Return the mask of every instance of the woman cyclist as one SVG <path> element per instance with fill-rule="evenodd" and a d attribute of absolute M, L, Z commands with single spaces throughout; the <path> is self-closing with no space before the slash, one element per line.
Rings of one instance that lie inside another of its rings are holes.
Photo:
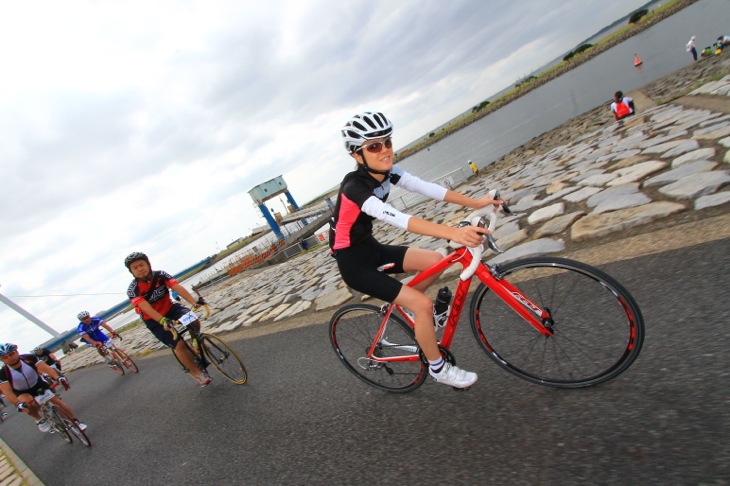
<path fill-rule="evenodd" d="M 379 219 L 400 229 L 427 236 L 451 240 L 458 244 L 476 248 L 481 242 L 487 230 L 473 226 L 451 227 L 430 222 L 401 212 L 386 203 L 391 184 L 428 197 L 476 209 L 503 202 L 486 196 L 480 199 L 472 198 L 415 177 L 394 164 L 391 137 L 394 129 L 391 121 L 381 113 L 363 112 L 352 117 L 342 129 L 342 138 L 346 149 L 358 164 L 356 170 L 346 175 L 341 185 L 335 210 L 333 230 L 330 234 L 330 245 L 341 275 L 347 286 L 373 297 L 405 307 L 415 314 L 415 336 L 429 363 L 429 372 L 435 381 L 458 388 L 468 388 L 477 381 L 476 373 L 468 372 L 446 362 L 440 354 L 434 324 L 432 301 L 423 291 L 440 276 L 435 276 L 414 287 L 407 286 L 385 273 L 399 273 L 425 270 L 444 258 L 438 252 L 422 249 L 380 244 L 373 236 L 373 219 Z"/>

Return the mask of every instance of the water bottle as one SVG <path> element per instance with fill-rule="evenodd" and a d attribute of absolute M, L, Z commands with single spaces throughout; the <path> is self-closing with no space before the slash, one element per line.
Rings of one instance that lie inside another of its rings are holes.
<path fill-rule="evenodd" d="M 448 287 L 443 287 L 438 292 L 437 297 L 433 305 L 434 321 L 437 329 L 443 327 L 446 323 L 448 316 L 448 310 L 452 298 L 452 294 Z"/>

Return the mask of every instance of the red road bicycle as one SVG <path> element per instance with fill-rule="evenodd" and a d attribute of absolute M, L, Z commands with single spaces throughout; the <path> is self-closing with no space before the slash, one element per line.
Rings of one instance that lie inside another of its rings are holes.
<path fill-rule="evenodd" d="M 607 273 L 580 262 L 558 257 L 540 256 L 521 259 L 498 265 L 489 265 L 481 261 L 483 246 L 476 248 L 459 247 L 438 263 L 414 277 L 407 285 L 413 286 L 457 263 L 463 266 L 439 346 L 445 359 L 455 365 L 455 358 L 450 348 L 474 275 L 480 282 L 471 299 L 469 318 L 473 332 L 482 349 L 502 368 L 532 383 L 559 388 L 574 388 L 590 386 L 608 381 L 625 371 L 638 357 L 644 338 L 644 323 L 638 304 L 626 289 Z M 413 318 L 406 310 L 394 303 L 379 307 L 363 303 L 347 305 L 337 310 L 331 319 L 329 329 L 330 341 L 339 359 L 356 376 L 370 385 L 386 391 L 400 393 L 410 392 L 422 385 L 428 375 L 428 365 L 415 338 Z M 489 207 L 475 212 L 463 223 L 484 227 L 484 216 L 490 219 L 489 229 L 494 230 L 497 208 Z M 486 241 L 495 252 L 502 252 L 489 234 Z M 499 199 L 498 192 L 492 191 L 492 198 Z"/>

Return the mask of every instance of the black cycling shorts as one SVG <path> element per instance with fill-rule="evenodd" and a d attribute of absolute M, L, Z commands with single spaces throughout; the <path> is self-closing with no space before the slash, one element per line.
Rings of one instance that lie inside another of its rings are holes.
<path fill-rule="evenodd" d="M 163 326 L 156 321 L 151 319 L 145 319 L 144 321 L 146 326 L 155 336 L 161 342 L 169 347 L 174 348 L 179 340 L 181 338 L 175 339 L 173 338 L 173 334 L 169 331 L 165 330 Z M 187 314 L 191 310 L 177 303 L 173 303 L 171 309 L 163 316 L 169 319 L 176 320 L 180 319 L 183 315 Z"/>
<path fill-rule="evenodd" d="M 341 276 L 347 285 L 355 290 L 387 302 L 393 302 L 401 291 L 403 283 L 388 275 L 392 273 L 404 273 L 403 265 L 406 252 L 409 247 L 403 246 L 383 245 L 373 238 L 366 242 L 352 247 L 337 250 L 335 256 Z M 387 266 L 382 272 L 377 269 L 383 266 Z"/>

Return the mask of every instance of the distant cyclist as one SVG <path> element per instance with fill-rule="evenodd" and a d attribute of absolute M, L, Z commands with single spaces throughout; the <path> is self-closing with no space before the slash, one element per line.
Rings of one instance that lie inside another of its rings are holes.
<path fill-rule="evenodd" d="M 203 374 L 195 363 L 194 358 L 179 335 L 176 340 L 169 330 L 169 322 L 179 319 L 191 310 L 171 300 L 169 291 L 173 290 L 192 305 L 205 305 L 204 298 L 195 299 L 177 280 L 166 272 L 158 270 L 153 271 L 149 259 L 145 253 L 135 252 L 128 255 L 123 263 L 135 278 L 128 287 L 127 294 L 132 304 L 140 313 L 147 328 L 160 341 L 172 349 L 180 361 L 196 378 L 201 386 L 206 386 L 211 382 L 211 378 Z"/>
<path fill-rule="evenodd" d="M 34 349 L 35 355 L 44 362 L 55 369 L 60 372 L 62 371 L 61 363 L 59 359 L 45 347 L 39 346 Z"/>
<path fill-rule="evenodd" d="M 68 388 L 68 382 L 66 378 L 60 375 L 52 368 L 33 354 L 19 354 L 16 345 L 11 343 L 0 344 L 0 359 L 4 365 L 0 370 L 0 391 L 8 401 L 17 407 L 18 411 L 27 413 L 34 418 L 39 429 L 43 432 L 50 432 L 51 424 L 41 417 L 39 405 L 35 402 L 34 397 L 41 394 L 51 386 L 42 378 L 41 374 L 47 374 L 66 388 Z M 55 395 L 51 400 L 57 406 L 65 411 L 81 430 L 86 430 L 86 425 L 79 422 L 75 414 L 65 402 Z"/>
<path fill-rule="evenodd" d="M 351 117 L 341 131 L 346 150 L 357 163 L 356 170 L 347 174 L 341 184 L 336 205 L 333 230 L 330 235 L 330 245 L 342 278 L 349 287 L 376 298 L 403 306 L 415 313 L 415 336 L 429 363 L 429 374 L 438 382 L 458 388 L 467 388 L 477 381 L 476 373 L 465 371 L 445 361 L 440 353 L 436 336 L 432 301 L 423 291 L 440 276 L 436 274 L 413 288 L 386 274 L 426 270 L 443 258 L 440 253 L 431 250 L 381 244 L 373 237 L 373 220 L 379 219 L 402 230 L 431 237 L 448 239 L 458 244 L 475 247 L 481 243 L 486 230 L 475 226 L 455 227 L 438 224 L 400 212 L 386 202 L 392 185 L 434 199 L 477 209 L 501 202 L 487 196 L 475 199 L 418 178 L 410 174 L 394 163 L 392 139 L 393 125 L 382 113 L 364 112 Z M 378 270 L 389 265 L 385 271 Z"/>
<path fill-rule="evenodd" d="M 111 359 L 103 352 L 102 348 L 110 338 L 99 328 L 103 326 L 110 334 L 111 338 L 117 337 L 117 335 L 108 323 L 97 317 L 92 317 L 88 311 L 81 311 L 77 316 L 80 322 L 77 326 L 77 331 L 81 338 L 90 345 L 95 347 L 99 355 L 104 359 L 107 364 L 111 364 Z"/>

